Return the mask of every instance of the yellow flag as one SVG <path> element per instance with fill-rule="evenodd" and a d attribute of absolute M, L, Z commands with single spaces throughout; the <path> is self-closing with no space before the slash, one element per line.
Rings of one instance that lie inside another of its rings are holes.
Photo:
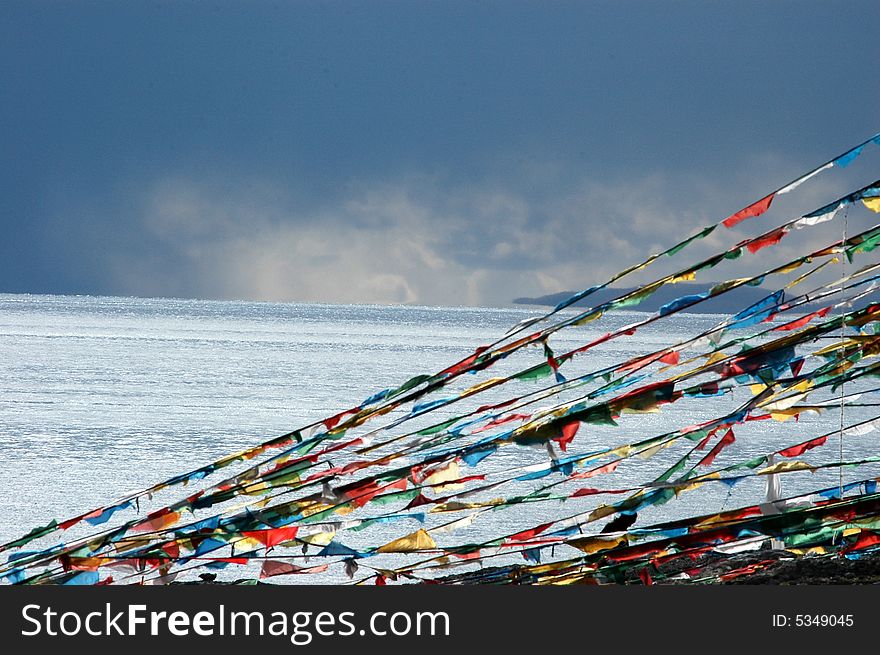
<path fill-rule="evenodd" d="M 612 506 L 606 505 L 600 505 L 589 515 L 588 520 L 593 521 L 606 517 L 615 513 L 616 511 Z"/>
<path fill-rule="evenodd" d="M 115 562 L 116 560 L 112 558 L 98 557 L 70 557 L 70 563 L 78 570 L 96 570 L 103 565 Z"/>
<path fill-rule="evenodd" d="M 265 493 L 272 488 L 270 485 L 263 481 L 247 485 L 243 489 L 243 493 L 247 495 L 261 495 Z"/>
<path fill-rule="evenodd" d="M 851 347 L 858 345 L 858 341 L 847 339 L 846 340 L 839 342 L 815 351 L 811 354 L 815 356 L 823 356 L 827 354 L 833 353 L 839 350 Z"/>
<path fill-rule="evenodd" d="M 750 385 L 750 390 L 753 395 L 757 395 L 763 392 L 767 387 L 767 385 L 763 383 L 756 383 Z"/>
<path fill-rule="evenodd" d="M 330 543 L 333 539 L 336 533 L 335 531 L 323 531 L 314 534 L 298 536 L 300 540 L 316 546 L 324 546 Z"/>
<path fill-rule="evenodd" d="M 244 537 L 236 540 L 236 547 L 245 550 L 250 549 L 259 548 L 263 546 L 260 541 L 252 537 Z"/>
<path fill-rule="evenodd" d="M 777 410 L 771 411 L 771 416 L 775 421 L 783 422 L 802 414 L 821 414 L 824 408 L 820 407 L 809 407 L 801 406 L 788 409 Z"/>
<path fill-rule="evenodd" d="M 493 377 L 470 387 L 460 394 L 463 397 L 469 396 L 479 392 L 486 388 L 497 384 L 506 378 Z"/>
<path fill-rule="evenodd" d="M 731 519 L 725 516 L 722 512 L 711 516 L 705 519 L 694 524 L 696 528 L 697 527 L 701 528 L 721 523 L 726 523 Z"/>
<path fill-rule="evenodd" d="M 872 198 L 866 198 L 862 199 L 863 204 L 869 209 L 874 212 L 880 213 L 880 197 L 876 197 Z"/>
<path fill-rule="evenodd" d="M 300 511 L 303 517 L 305 518 L 332 508 L 334 506 L 328 504 L 316 501 L 314 501 L 306 505 L 300 506 Z"/>
<path fill-rule="evenodd" d="M 438 485 L 442 483 L 461 478 L 460 468 L 456 460 L 452 460 L 448 465 L 436 470 L 426 477 L 423 482 L 424 485 Z"/>
<path fill-rule="evenodd" d="M 635 450 L 634 446 L 629 445 L 625 445 L 614 449 L 606 453 L 607 456 L 614 457 L 625 458 L 630 456 Z"/>
<path fill-rule="evenodd" d="M 648 459 L 652 457 L 669 444 L 667 443 L 661 443 L 647 449 L 637 455 L 642 459 Z"/>
<path fill-rule="evenodd" d="M 763 475 L 780 473 L 794 471 L 813 471 L 814 467 L 802 461 L 784 461 L 757 471 L 757 475 Z"/>
<path fill-rule="evenodd" d="M 797 555 L 823 555 L 828 553 L 827 549 L 821 546 L 813 546 L 815 547 L 803 548 L 787 548 L 788 551 Z"/>
<path fill-rule="evenodd" d="M 674 487 L 674 491 L 677 497 L 681 493 L 698 488 L 703 485 L 706 481 L 720 478 L 720 473 L 716 471 L 699 477 L 687 483 Z"/>
<path fill-rule="evenodd" d="M 420 550 L 436 548 L 436 544 L 430 535 L 423 529 L 421 529 L 415 532 L 390 542 L 378 548 L 376 552 L 383 553 L 404 553 L 415 552 Z"/>
<path fill-rule="evenodd" d="M 577 322 L 573 323 L 574 326 L 581 326 L 591 322 L 599 318 L 603 315 L 603 311 L 595 311 L 588 314 Z"/>
<path fill-rule="evenodd" d="M 590 554 L 616 547 L 619 545 L 628 543 L 628 536 L 624 534 L 620 536 L 607 538 L 599 537 L 589 537 L 572 540 L 567 543 L 580 550 L 586 554 Z"/>
<path fill-rule="evenodd" d="M 800 393 L 762 405 L 763 408 L 769 411 L 780 411 L 787 410 L 793 407 L 807 396 L 807 393 Z"/>
<path fill-rule="evenodd" d="M 696 272 L 692 271 L 690 272 L 684 273 L 673 277 L 670 282 L 674 284 L 686 281 L 691 281 L 696 279 Z"/>
<path fill-rule="evenodd" d="M 470 509 L 479 509 L 485 507 L 491 507 L 505 504 L 506 501 L 502 498 L 496 498 L 485 501 L 475 502 L 451 501 L 444 503 L 440 503 L 428 511 L 431 513 L 438 513 L 460 511 Z"/>
<path fill-rule="evenodd" d="M 804 261 L 796 261 L 776 271 L 777 274 L 783 274 L 788 273 L 798 268 L 803 265 Z"/>

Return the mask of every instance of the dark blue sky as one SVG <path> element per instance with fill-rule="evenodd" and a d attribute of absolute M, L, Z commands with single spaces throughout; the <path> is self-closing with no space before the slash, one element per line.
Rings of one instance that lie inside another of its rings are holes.
<path fill-rule="evenodd" d="M 493 2 L 147 3 L 30 2 L 4 2 L 0 36 L 0 291 L 377 302 L 504 304 L 515 296 L 580 288 L 723 216 L 880 130 L 878 2 L 749 2 L 497 3 Z M 880 177 L 880 157 L 872 150 L 843 172 L 831 171 L 780 209 L 779 219 Z"/>

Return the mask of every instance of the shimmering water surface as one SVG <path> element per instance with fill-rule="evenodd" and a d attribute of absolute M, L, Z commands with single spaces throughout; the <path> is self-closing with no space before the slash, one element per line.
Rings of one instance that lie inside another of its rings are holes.
<path fill-rule="evenodd" d="M 537 313 L 535 308 L 507 309 L 353 306 L 95 297 L 0 295 L 0 510 L 0 541 L 12 539 L 54 518 L 60 520 L 103 505 L 127 493 L 355 405 L 378 390 L 397 385 L 414 375 L 439 371 L 504 333 L 512 325 Z M 629 442 L 720 415 L 749 397 L 748 388 L 731 398 L 681 401 L 656 414 L 623 415 L 617 427 L 583 427 L 572 447 L 576 453 Z M 710 328 L 722 317 L 710 315 L 679 315 L 602 346 L 563 367 L 569 379 L 638 353 L 648 352 Z M 838 424 L 839 414 L 833 411 L 821 416 L 803 416 L 799 422 L 756 421 L 736 429 L 736 444 L 719 455 L 716 465 L 729 464 L 816 436 Z M 506 534 L 587 509 L 600 501 L 587 498 L 520 505 L 512 510 L 487 513 L 469 527 L 446 537 L 449 544 Z M 711 484 L 646 513 L 639 523 L 710 511 L 761 500 L 763 481 L 753 479 L 732 487 Z M 648 460 L 635 459 L 603 479 L 590 479 L 588 486 L 616 488 L 644 482 L 677 459 L 684 451 L 669 449 Z M 559 353 L 648 315 L 623 311 L 586 326 L 562 332 L 550 342 Z M 506 447 L 480 464 L 480 472 L 501 472 L 518 466 L 548 461 L 545 449 Z M 476 377 L 468 376 L 456 389 L 542 361 L 543 351 L 531 347 Z M 352 545 L 377 544 L 418 528 L 414 524 L 339 534 L 339 540 Z M 785 495 L 839 481 L 836 472 L 791 474 L 783 482 Z M 537 390 L 551 381 L 514 382 L 479 399 L 483 402 Z M 874 434 L 845 440 L 845 458 L 876 453 Z M 838 458 L 836 436 L 826 447 L 803 457 L 816 462 Z M 495 496 L 506 496 L 535 487 L 532 481 L 496 491 Z M 848 410 L 848 424 L 873 414 L 874 407 Z M 860 479 L 878 471 L 866 467 L 846 472 L 845 479 Z M 449 516 L 427 518 L 427 526 L 450 520 Z M 433 419 L 452 416 L 453 407 Z"/>

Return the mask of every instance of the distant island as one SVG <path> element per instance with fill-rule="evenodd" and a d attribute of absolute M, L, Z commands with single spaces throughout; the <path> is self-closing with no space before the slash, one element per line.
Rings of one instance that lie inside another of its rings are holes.
<path fill-rule="evenodd" d="M 692 312 L 728 314 L 736 313 L 767 296 L 771 292 L 761 288 L 743 286 L 729 291 L 715 298 L 709 299 L 692 308 Z M 679 283 L 662 287 L 639 305 L 628 309 L 652 312 L 657 311 L 662 306 L 680 297 L 706 292 L 717 283 L 703 284 Z M 636 286 L 626 288 L 608 288 L 599 290 L 572 305 L 574 307 L 595 306 L 614 299 L 636 289 Z M 526 305 L 555 306 L 574 295 L 576 291 L 562 291 L 556 293 L 535 297 L 522 297 L 514 299 L 512 303 Z M 812 305 L 804 305 L 802 312 L 813 311 L 817 307 Z"/>

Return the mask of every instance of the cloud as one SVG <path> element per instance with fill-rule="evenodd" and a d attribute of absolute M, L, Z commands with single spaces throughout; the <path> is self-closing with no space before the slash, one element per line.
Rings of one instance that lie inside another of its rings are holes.
<path fill-rule="evenodd" d="M 768 190 L 687 173 L 655 172 L 625 180 L 572 178 L 538 194 L 521 181 L 451 184 L 439 177 L 413 175 L 405 179 L 344 185 L 334 197 L 317 203 L 283 192 L 280 185 L 267 180 L 223 184 L 187 177 L 166 178 L 152 183 L 134 204 L 136 216 L 122 221 L 137 226 L 147 244 L 142 251 L 109 254 L 111 273 L 125 292 L 137 295 L 163 295 L 291 301 L 457 305 L 506 305 L 516 297 L 584 288 L 714 222 Z M 785 197 L 767 215 L 733 232 L 719 230 L 687 251 L 687 257 L 662 260 L 640 277 L 620 281 L 622 285 L 653 279 L 697 258 L 708 255 L 840 195 L 841 183 L 819 179 L 796 204 Z M 784 240 L 777 249 L 762 252 L 761 270 L 840 236 L 838 225 L 830 230 L 805 231 Z M 756 272 L 755 258 L 745 257 L 713 271 L 712 276 L 733 277 L 745 270 Z M 758 160 L 760 168 L 794 170 L 770 156 Z M 764 178 L 781 179 L 785 176 L 764 174 Z"/>

